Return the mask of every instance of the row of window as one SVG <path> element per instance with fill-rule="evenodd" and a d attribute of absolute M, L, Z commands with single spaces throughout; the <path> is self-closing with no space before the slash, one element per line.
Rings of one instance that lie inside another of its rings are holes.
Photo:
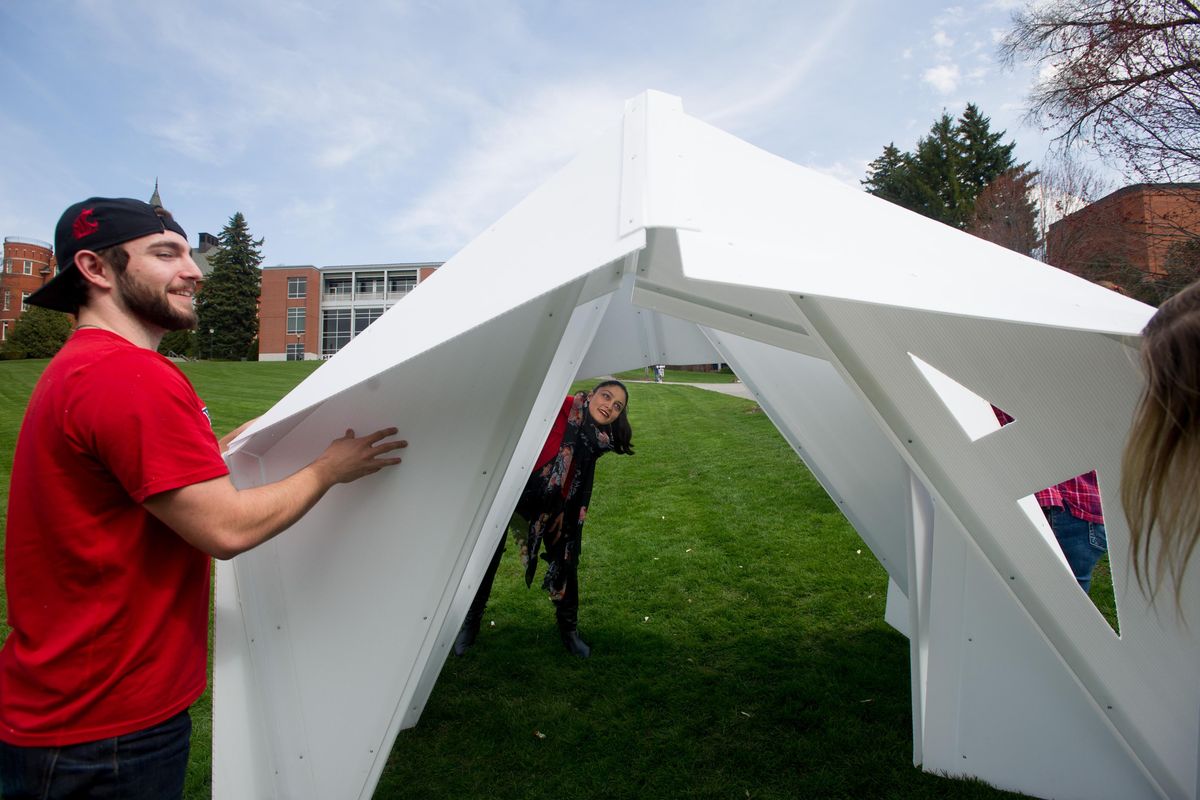
<path fill-rule="evenodd" d="M 417 282 L 417 271 L 404 272 L 389 272 L 386 276 L 382 273 L 356 276 L 328 276 L 324 282 L 324 291 L 327 295 L 378 294 L 387 293 L 393 295 L 405 294 L 413 289 Z M 287 282 L 287 299 L 304 299 L 307 295 L 307 277 L 288 277 Z"/>
<path fill-rule="evenodd" d="M 327 295 L 374 294 L 384 294 L 386 284 L 386 292 L 393 295 L 405 294 L 413 289 L 417 282 L 416 272 L 410 273 L 389 274 L 386 278 L 382 275 L 365 275 L 354 278 L 347 276 L 332 276 L 325 279 L 324 290 Z"/>
<path fill-rule="evenodd" d="M 4 311 L 10 311 L 11 309 L 12 297 L 11 290 L 6 289 L 3 294 L 2 309 Z M 21 305 L 21 312 L 23 313 L 28 310 L 27 300 L 31 293 L 29 292 L 22 292 Z"/>
<path fill-rule="evenodd" d="M 323 311 L 322 355 L 331 355 L 341 349 L 355 336 L 359 335 L 369 325 L 381 316 L 385 310 L 381 307 L 354 309 L 328 309 Z"/>
<path fill-rule="evenodd" d="M 322 356 L 333 355 L 384 313 L 384 307 L 329 309 L 323 311 L 323 329 L 321 347 Z M 286 333 L 290 335 L 302 335 L 306 333 L 306 310 L 302 307 L 288 308 Z M 303 343 L 286 343 L 287 360 L 299 360 L 303 358 L 304 347 Z"/>
<path fill-rule="evenodd" d="M 49 265 L 25 259 L 15 259 L 11 257 L 4 258 L 4 271 L 11 274 L 16 274 L 33 275 L 35 264 L 39 264 L 44 267 Z"/>

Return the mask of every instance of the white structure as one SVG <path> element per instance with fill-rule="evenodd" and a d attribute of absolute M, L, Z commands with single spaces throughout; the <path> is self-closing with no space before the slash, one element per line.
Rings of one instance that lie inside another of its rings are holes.
<path fill-rule="evenodd" d="M 349 423 L 361 432 L 397 423 L 410 443 L 403 466 L 331 492 L 294 530 L 224 566 L 218 576 L 213 795 L 220 797 L 370 797 L 398 730 L 415 724 L 562 397 L 573 379 L 656 363 L 729 362 L 891 575 L 888 617 L 911 638 L 914 761 L 930 772 L 977 776 L 998 786 L 1047 798 L 1197 798 L 1200 686 L 1198 640 L 1173 619 L 1173 595 L 1155 613 L 1132 584 L 1126 526 L 1117 503 L 1120 452 L 1140 383 L 1134 347 L 1151 308 L 936 223 L 764 152 L 684 114 L 674 97 L 649 92 L 628 102 L 623 121 L 414 290 L 399 314 L 386 314 L 278 404 L 234 444 L 230 461 L 240 484 L 278 479 L 308 461 Z M 1029 495 L 1095 467 L 1105 499 L 1122 635 L 1118 637 L 1073 581 Z M 1200 576 L 1192 572 L 1181 605 L 1200 610 Z M 980 396 L 1017 418 L 1001 431 Z"/>

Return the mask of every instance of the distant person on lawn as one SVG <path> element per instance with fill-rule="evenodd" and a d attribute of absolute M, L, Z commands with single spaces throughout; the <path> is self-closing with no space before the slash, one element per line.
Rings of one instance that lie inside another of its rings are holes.
<path fill-rule="evenodd" d="M 217 442 L 205 407 L 182 372 L 155 351 L 164 333 L 195 326 L 194 293 L 202 274 L 192 260 L 185 232 L 164 209 L 131 199 L 92 198 L 67 208 L 56 227 L 55 247 L 60 273 L 28 299 L 32 304 L 77 315 L 77 330 L 46 368 L 32 393 L 15 449 L 8 508 L 5 564 L 10 634 L 0 653 L 0 790 L 5 798 L 180 798 L 188 760 L 191 723 L 187 709 L 205 689 L 211 555 L 226 560 L 288 529 L 335 484 L 353 481 L 400 461 L 393 453 L 407 443 L 383 440 L 397 432 L 393 427 L 357 439 L 349 430 L 309 465 L 277 483 L 240 491 L 233 486 L 220 453 L 238 431 Z"/>

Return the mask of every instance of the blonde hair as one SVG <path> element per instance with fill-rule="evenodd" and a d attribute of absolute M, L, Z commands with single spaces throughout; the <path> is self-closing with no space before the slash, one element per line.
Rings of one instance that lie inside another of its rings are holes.
<path fill-rule="evenodd" d="M 1168 576 L 1177 592 L 1200 535 L 1200 282 L 1194 283 L 1164 302 L 1142 332 L 1141 360 L 1146 382 L 1134 416 L 1122 461 L 1121 496 L 1130 528 L 1133 568 L 1139 586 L 1152 601 Z M 1151 558 L 1151 542 L 1158 539 L 1157 555 Z"/>

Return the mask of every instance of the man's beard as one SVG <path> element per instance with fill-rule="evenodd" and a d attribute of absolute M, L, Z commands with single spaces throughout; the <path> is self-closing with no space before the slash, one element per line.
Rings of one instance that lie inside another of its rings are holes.
<path fill-rule="evenodd" d="M 183 313 L 172 306 L 166 291 L 157 291 L 127 275 L 122 269 L 116 275 L 119 292 L 126 309 L 143 321 L 168 331 L 187 330 L 195 327 L 197 319 L 194 309 Z"/>

